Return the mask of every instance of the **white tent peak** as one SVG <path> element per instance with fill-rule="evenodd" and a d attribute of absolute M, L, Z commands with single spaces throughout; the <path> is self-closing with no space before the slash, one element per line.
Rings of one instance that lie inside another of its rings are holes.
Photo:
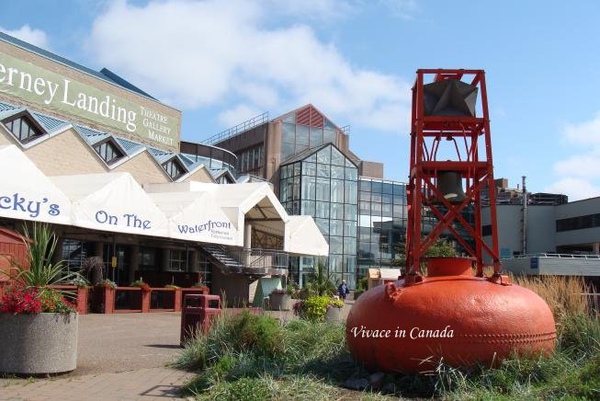
<path fill-rule="evenodd" d="M 164 237 L 168 236 L 167 220 L 165 215 L 137 182 L 130 173 L 110 173 L 56 176 L 49 177 L 59 188 L 69 196 L 73 205 L 73 220 L 75 225 L 99 230 Z"/>
<path fill-rule="evenodd" d="M 61 224 L 71 224 L 71 203 L 67 195 L 62 191 L 16 146 L 17 145 L 0 145 L 0 168 L 3 173 L 0 176 L 0 216 L 10 218 Z"/>

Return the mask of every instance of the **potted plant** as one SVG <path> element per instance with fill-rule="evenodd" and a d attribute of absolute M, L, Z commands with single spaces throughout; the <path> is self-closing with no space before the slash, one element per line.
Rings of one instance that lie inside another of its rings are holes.
<path fill-rule="evenodd" d="M 140 279 L 136 280 L 130 284 L 131 287 L 139 287 L 141 290 L 141 311 L 145 313 L 150 311 L 151 289 L 150 285 L 144 281 L 140 276 Z"/>
<path fill-rule="evenodd" d="M 269 295 L 269 302 L 271 310 L 291 310 L 291 296 L 286 289 L 274 289 Z"/>
<path fill-rule="evenodd" d="M 344 305 L 344 301 L 338 298 L 330 298 L 330 299 L 327 305 L 327 308 L 324 319 L 327 321 L 338 322 L 342 320 L 342 314 L 341 312 Z"/>
<path fill-rule="evenodd" d="M 301 301 L 295 309 L 296 312 L 303 318 L 308 320 L 320 322 L 325 320 L 332 321 L 341 321 L 341 311 L 344 305 L 343 301 L 327 295 L 312 295 Z"/>
<path fill-rule="evenodd" d="M 200 280 L 194 284 L 193 284 L 192 288 L 196 289 L 194 290 L 198 290 L 203 294 L 209 294 L 210 290 L 209 288 L 201 277 L 200 276 Z"/>
<path fill-rule="evenodd" d="M 72 280 L 70 284 L 75 286 L 77 289 L 76 301 L 75 305 L 76 309 L 79 314 L 85 314 L 88 312 L 89 292 L 90 283 L 83 277 L 78 277 Z"/>
<path fill-rule="evenodd" d="M 91 307 L 93 312 L 100 313 L 104 313 L 109 314 L 114 313 L 115 307 L 115 290 L 117 286 L 115 282 L 109 279 L 104 279 L 99 282 L 93 286 L 92 292 L 92 296 Z"/>
<path fill-rule="evenodd" d="M 133 287 L 139 287 L 142 291 L 143 292 L 150 292 L 151 290 L 151 288 L 149 284 L 145 282 L 140 278 L 141 279 L 136 280 L 133 282 L 132 282 L 130 286 Z"/>
<path fill-rule="evenodd" d="M 35 223 L 30 236 L 26 226 L 23 233 L 30 263 L 29 269 L 15 265 L 16 276 L 11 278 L 11 284 L 5 292 L 0 302 L 0 372 L 5 373 L 33 375 L 63 373 L 76 369 L 77 353 L 78 315 L 73 305 L 66 297 L 74 297 L 74 294 L 65 294 L 55 289 L 50 288 L 50 285 L 64 285 L 80 276 L 76 273 L 65 273 L 63 261 L 51 262 L 58 240 L 48 225 Z"/>

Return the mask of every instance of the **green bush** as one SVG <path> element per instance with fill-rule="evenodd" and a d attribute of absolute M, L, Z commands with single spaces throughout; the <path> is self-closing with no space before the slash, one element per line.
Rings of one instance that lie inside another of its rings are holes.
<path fill-rule="evenodd" d="M 266 315 L 255 315 L 245 311 L 233 317 L 229 327 L 231 345 L 236 351 L 251 350 L 255 353 L 268 356 L 274 356 L 282 352 L 283 342 L 283 333 L 280 324 L 274 319 Z"/>
<path fill-rule="evenodd" d="M 324 320 L 328 307 L 336 307 L 340 308 L 344 305 L 343 301 L 335 299 L 329 296 L 316 296 L 310 296 L 304 300 L 303 300 L 299 311 L 302 318 L 312 321 L 320 322 Z"/>

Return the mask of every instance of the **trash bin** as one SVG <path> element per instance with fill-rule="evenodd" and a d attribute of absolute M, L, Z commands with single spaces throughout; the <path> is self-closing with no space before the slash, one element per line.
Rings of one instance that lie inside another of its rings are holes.
<path fill-rule="evenodd" d="M 187 294 L 184 296 L 181 316 L 181 322 L 180 345 L 183 346 L 199 328 L 203 333 L 207 333 L 210 327 L 211 321 L 213 319 L 221 313 L 221 301 L 219 295 L 199 294 Z"/>

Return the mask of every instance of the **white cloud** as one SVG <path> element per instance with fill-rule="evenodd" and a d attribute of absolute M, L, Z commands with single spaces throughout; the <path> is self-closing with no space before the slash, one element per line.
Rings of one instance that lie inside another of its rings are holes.
<path fill-rule="evenodd" d="M 229 109 L 218 114 L 217 118 L 224 126 L 229 127 L 233 127 L 251 119 L 254 117 L 258 116 L 264 112 L 263 110 L 259 110 L 251 107 L 246 104 L 241 104 L 234 106 L 229 108 Z"/>
<path fill-rule="evenodd" d="M 580 144 L 584 144 L 600 145 L 600 112 L 595 115 L 593 119 L 579 124 L 566 124 L 564 127 L 565 138 L 572 143 Z"/>
<path fill-rule="evenodd" d="M 16 30 L 10 30 L 0 27 L 0 31 L 21 40 L 38 47 L 46 49 L 49 49 L 47 34 L 43 31 L 38 29 L 33 29 L 27 24 Z"/>
<path fill-rule="evenodd" d="M 544 189 L 545 192 L 552 193 L 564 194 L 568 195 L 569 201 L 573 201 L 600 196 L 600 186 L 596 185 L 588 179 L 573 177 L 566 177 L 568 178 L 561 179 Z"/>
<path fill-rule="evenodd" d="M 311 25 L 309 15 L 328 15 L 338 7 L 341 15 L 352 12 L 352 3 L 339 1 L 275 2 L 271 0 L 231 0 L 226 2 L 215 0 L 196 2 L 169 0 L 138 6 L 119 0 L 110 2 L 104 13 L 96 19 L 88 43 L 90 53 L 109 68 L 165 102 L 184 110 L 231 103 L 237 105 L 221 114 L 226 117 L 239 110 L 256 110 L 282 113 L 311 102 L 340 125 L 358 125 L 363 128 L 407 132 L 410 107 L 410 84 L 395 76 L 387 75 L 353 66 L 333 44 L 320 41 Z M 273 18 L 284 14 L 288 16 L 298 14 L 292 25 L 273 24 Z"/>
<path fill-rule="evenodd" d="M 567 194 L 570 200 L 576 200 L 599 196 L 600 192 L 600 113 L 598 113 L 590 120 L 575 124 L 565 124 L 563 128 L 563 139 L 581 149 L 575 154 L 570 153 L 567 157 L 553 164 L 553 169 L 554 174 L 558 180 L 544 190 L 550 192 Z M 563 153 L 574 152 L 573 148 L 563 147 Z"/>
<path fill-rule="evenodd" d="M 380 0 L 381 3 L 388 8 L 393 16 L 399 17 L 405 19 L 412 19 L 415 13 L 419 11 L 417 0 Z"/>
<path fill-rule="evenodd" d="M 572 156 L 566 159 L 561 160 L 554 164 L 553 170 L 557 176 L 566 177 L 585 177 L 589 179 L 595 179 L 600 178 L 600 155 L 598 150 L 593 151 L 593 152 L 582 154 Z"/>

